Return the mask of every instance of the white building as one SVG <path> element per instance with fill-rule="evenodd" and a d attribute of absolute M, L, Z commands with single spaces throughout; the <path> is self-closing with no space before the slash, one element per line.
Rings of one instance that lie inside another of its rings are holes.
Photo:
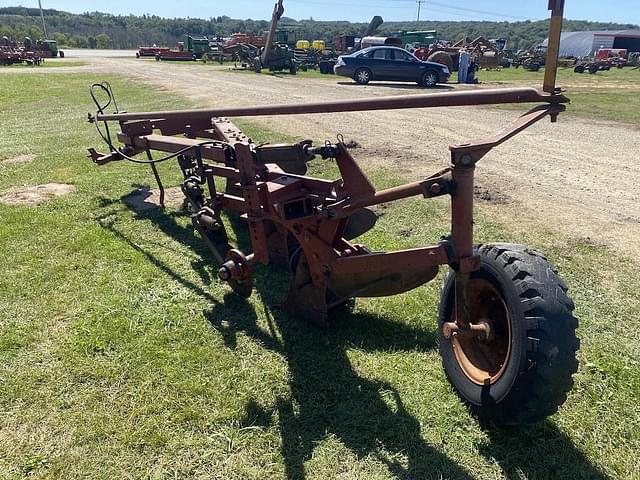
<path fill-rule="evenodd" d="M 561 37 L 560 52 L 560 56 L 586 57 L 594 55 L 596 51 L 602 48 L 607 48 L 626 49 L 630 52 L 640 52 L 640 30 L 615 30 L 610 31 L 594 31 L 572 32 L 563 32 Z M 543 42 L 546 47 L 548 39 Z"/>

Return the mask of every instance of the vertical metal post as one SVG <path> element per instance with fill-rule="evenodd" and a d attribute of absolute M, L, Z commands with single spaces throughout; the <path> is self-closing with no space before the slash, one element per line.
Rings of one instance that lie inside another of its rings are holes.
<path fill-rule="evenodd" d="M 421 7 L 422 3 L 424 3 L 425 0 L 416 0 L 417 5 L 418 3 L 417 16 L 417 22 L 421 21 L 420 20 Z"/>
<path fill-rule="evenodd" d="M 469 260 L 473 255 L 473 218 L 474 200 L 473 196 L 474 186 L 474 174 L 475 168 L 469 155 L 464 155 L 459 159 L 454 156 L 454 163 L 452 171 L 452 176 L 456 191 L 451 195 L 452 209 L 451 237 L 455 256 L 458 260 Z M 459 264 L 456 268 L 455 283 L 456 324 L 462 329 L 468 328 L 470 323 L 470 316 L 467 298 L 470 275 L 469 270 L 463 270 Z"/>
<path fill-rule="evenodd" d="M 546 93 L 554 93 L 556 88 L 557 67 L 560 49 L 560 44 L 563 21 L 564 6 L 565 0 L 549 0 L 549 9 L 552 13 L 550 23 L 547 51 L 547 56 L 543 89 Z"/>
<path fill-rule="evenodd" d="M 247 214 L 251 241 L 255 262 L 266 264 L 269 263 L 265 226 L 263 219 L 264 215 L 262 210 L 260 193 L 256 184 L 256 166 L 251 145 L 242 142 L 238 142 L 233 145 L 236 155 L 237 168 L 240 174 L 240 181 L 242 193 L 247 209 Z"/>
<path fill-rule="evenodd" d="M 39 6 L 42 23 L 44 36 L 45 40 L 48 39 L 48 36 L 42 7 L 41 0 L 37 0 L 39 1 Z"/>

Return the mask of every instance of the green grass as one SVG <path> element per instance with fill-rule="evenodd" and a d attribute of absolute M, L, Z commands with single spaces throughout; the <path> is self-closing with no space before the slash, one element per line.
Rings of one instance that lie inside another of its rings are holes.
<path fill-rule="evenodd" d="M 3 66 L 2 68 L 20 69 L 29 68 L 36 70 L 44 68 L 50 68 L 71 67 L 84 66 L 88 63 L 84 61 L 74 60 L 46 60 L 38 66 L 33 65 L 21 64 L 17 64 L 9 66 Z"/>
<path fill-rule="evenodd" d="M 578 74 L 573 71 L 573 68 L 561 68 L 558 69 L 558 84 L 566 87 L 587 86 L 594 88 L 609 88 L 614 85 L 632 85 L 637 83 L 639 71 L 629 67 L 622 69 L 612 69 L 608 71 L 601 71 L 594 75 L 588 74 Z M 506 68 L 506 69 L 482 71 L 478 73 L 479 77 L 482 82 L 499 84 L 526 83 L 534 85 L 542 85 L 542 81 L 544 77 L 544 67 L 537 72 L 533 72 L 520 68 Z"/>
<path fill-rule="evenodd" d="M 585 118 L 618 121 L 637 126 L 640 121 L 640 71 L 628 68 L 599 72 L 595 75 L 574 73 L 572 68 L 560 68 L 558 72 L 558 85 L 566 89 L 571 101 L 567 111 L 568 115 L 574 115 Z M 523 69 L 510 68 L 497 71 L 479 71 L 479 77 L 484 85 L 497 86 L 528 86 L 541 87 L 544 76 L 544 69 L 537 72 L 530 72 Z M 514 108 L 512 105 L 501 108 Z"/>
<path fill-rule="evenodd" d="M 133 213 L 119 199 L 137 186 L 152 184 L 148 169 L 119 162 L 98 168 L 84 158 L 86 146 L 100 146 L 98 136 L 84 118 L 93 108 L 86 94 L 88 84 L 101 79 L 83 74 L 49 76 L 5 76 L 0 87 L 0 160 L 28 153 L 36 156 L 31 164 L 0 164 L 0 192 L 17 185 L 53 182 L 74 183 L 77 192 L 35 208 L 0 205 L 0 473 L 0 478 L 184 478 L 499 479 L 640 478 L 635 454 L 640 446 L 640 351 L 635 321 L 639 313 L 637 264 L 589 242 L 565 238 L 541 228 L 516 237 L 513 226 L 495 223 L 480 204 L 477 225 L 478 240 L 526 242 L 548 253 L 569 282 L 581 322 L 580 368 L 573 391 L 558 414 L 535 427 L 504 430 L 481 427 L 462 405 L 444 378 L 435 341 L 438 282 L 397 297 L 360 301 L 352 315 L 340 315 L 328 331 L 317 330 L 273 308 L 285 295 L 287 276 L 281 272 L 258 268 L 256 294 L 244 302 L 214 279 L 216 269 L 181 208 Z M 360 240 L 374 249 L 409 247 L 437 241 L 449 228 L 446 202 L 415 199 L 385 207 L 377 228 Z M 149 95 L 143 87 L 110 77 L 121 107 L 129 111 L 183 107 L 185 99 Z M 243 128 L 258 141 L 287 139 L 245 121 Z M 377 186 L 392 186 L 404 180 L 383 171 L 372 171 Z M 315 160 L 311 168 L 316 175 L 334 177 L 335 165 Z M 167 186 L 179 181 L 172 165 L 160 166 Z"/>

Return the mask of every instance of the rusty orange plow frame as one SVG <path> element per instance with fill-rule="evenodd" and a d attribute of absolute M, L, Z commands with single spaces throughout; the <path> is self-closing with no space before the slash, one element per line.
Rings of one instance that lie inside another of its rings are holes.
<path fill-rule="evenodd" d="M 164 190 L 155 164 L 175 159 L 184 175 L 182 189 L 193 210 L 192 223 L 219 263 L 219 278 L 239 294 L 248 298 L 253 288 L 252 269 L 255 264 L 289 264 L 293 276 L 284 306 L 290 313 L 322 326 L 328 324 L 331 309 L 355 297 L 382 297 L 407 292 L 435 278 L 441 264 L 452 269 L 445 283 L 440 315 L 441 348 L 448 377 L 465 400 L 480 414 L 509 424 L 543 419 L 562 403 L 575 369 L 575 321 L 568 296 L 562 315 L 543 312 L 539 303 L 532 314 L 523 306 L 529 296 L 519 290 L 542 292 L 546 287 L 567 291 L 559 277 L 552 277 L 553 285 L 535 272 L 545 267 L 540 256 L 523 249 L 489 246 L 473 248 L 473 198 L 475 165 L 491 150 L 546 117 L 555 122 L 569 100 L 555 84 L 564 1 L 550 1 L 551 18 L 549 48 L 543 89 L 527 88 L 490 89 L 302 104 L 134 113 L 104 113 L 114 101 L 109 84 L 94 84 L 93 91 L 102 90 L 110 100 L 88 119 L 97 125 L 111 152 L 103 154 L 90 149 L 90 157 L 99 165 L 123 159 L 151 165 L 163 198 Z M 450 146 L 450 166 L 420 181 L 378 191 L 357 164 L 340 136 L 337 142 L 315 146 L 310 142 L 256 145 L 227 118 L 481 105 L 536 103 L 538 104 L 496 135 L 480 141 Z M 375 226 L 376 217 L 370 207 L 415 196 L 451 198 L 451 233 L 437 245 L 391 252 L 373 252 L 353 240 Z M 227 210 L 238 212 L 248 227 L 252 250 L 246 253 L 230 245 L 222 214 Z M 306 177 L 307 162 L 318 156 L 336 161 L 341 177 L 335 181 Z M 534 266 L 515 274 L 511 284 L 487 273 L 504 257 L 503 271 L 529 264 Z M 535 396 L 542 390 L 541 381 L 551 393 L 531 407 L 522 396 Z M 109 122 L 118 122 L 120 148 L 113 145 Z M 556 358 L 545 354 L 545 340 L 557 347 Z M 152 152 L 165 152 L 166 156 L 155 160 Z M 227 181 L 218 192 L 216 178 Z"/>

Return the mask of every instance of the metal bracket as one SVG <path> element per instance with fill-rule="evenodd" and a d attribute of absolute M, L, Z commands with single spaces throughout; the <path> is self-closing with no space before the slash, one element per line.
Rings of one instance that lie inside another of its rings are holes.
<path fill-rule="evenodd" d="M 450 172 L 439 177 L 426 179 L 422 184 L 424 198 L 432 198 L 453 193 L 455 186 Z"/>
<path fill-rule="evenodd" d="M 494 136 L 483 140 L 463 144 L 451 145 L 450 148 L 452 159 L 452 164 L 457 168 L 471 168 L 488 153 L 495 147 L 505 142 L 550 114 L 552 121 L 562 112 L 566 110 L 565 106 L 561 104 L 549 104 L 536 107 L 521 116 L 509 126 Z"/>

